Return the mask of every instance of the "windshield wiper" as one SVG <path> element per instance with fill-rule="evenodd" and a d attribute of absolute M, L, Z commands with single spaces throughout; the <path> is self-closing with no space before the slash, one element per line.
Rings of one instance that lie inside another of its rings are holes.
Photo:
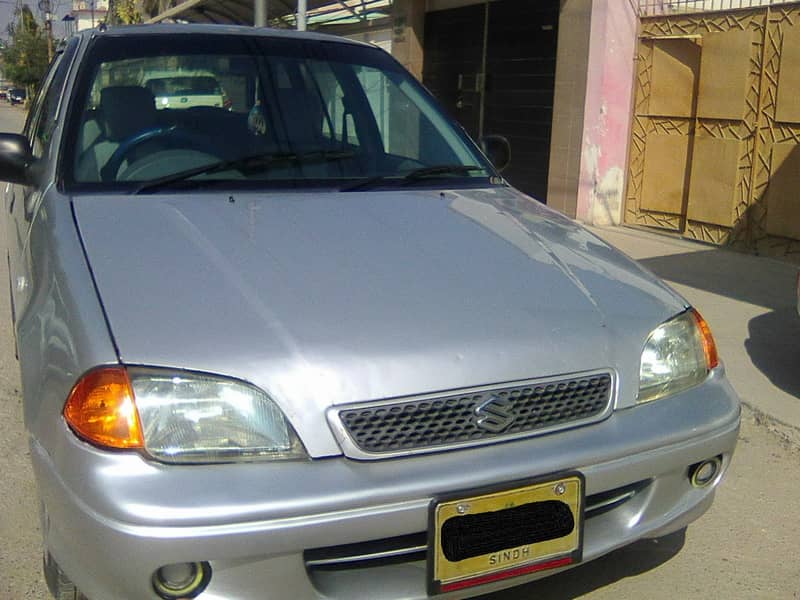
<path fill-rule="evenodd" d="M 438 165 L 420 168 L 400 176 L 392 175 L 382 175 L 370 177 L 340 189 L 341 192 L 347 192 L 370 188 L 379 185 L 392 183 L 402 186 L 424 179 L 437 177 L 443 175 L 466 175 L 474 171 L 485 171 L 484 167 L 473 165 L 454 165 Z"/>
<path fill-rule="evenodd" d="M 271 166 L 277 163 L 293 162 L 302 164 L 340 160 L 354 157 L 354 153 L 347 151 L 316 151 L 305 153 L 261 153 L 208 164 L 170 174 L 144 183 L 132 190 L 133 195 L 156 191 L 173 184 L 189 180 L 196 176 L 213 174 L 230 170 L 237 170 L 245 174 L 267 170 Z"/>

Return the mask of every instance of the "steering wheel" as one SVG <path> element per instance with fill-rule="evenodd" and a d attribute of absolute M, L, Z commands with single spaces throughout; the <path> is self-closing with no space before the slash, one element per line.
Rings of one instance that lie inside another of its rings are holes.
<path fill-rule="evenodd" d="M 122 141 L 100 172 L 102 181 L 113 181 L 116 177 L 122 164 L 132 152 L 144 143 L 156 140 L 161 141 L 166 148 L 179 148 L 212 150 L 212 141 L 206 137 L 186 130 L 172 126 L 170 127 L 156 127 L 138 132 Z"/>

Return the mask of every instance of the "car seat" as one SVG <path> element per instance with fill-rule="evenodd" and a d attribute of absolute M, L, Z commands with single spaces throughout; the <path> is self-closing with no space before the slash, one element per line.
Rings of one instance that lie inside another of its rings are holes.
<path fill-rule="evenodd" d="M 151 91 L 146 88 L 138 86 L 114 86 L 101 89 L 99 108 L 97 112 L 101 133 L 96 139 L 94 143 L 79 155 L 76 165 L 76 180 L 82 182 L 101 181 L 101 170 L 116 150 L 124 141 L 137 134 L 157 126 L 157 116 L 154 97 Z"/>

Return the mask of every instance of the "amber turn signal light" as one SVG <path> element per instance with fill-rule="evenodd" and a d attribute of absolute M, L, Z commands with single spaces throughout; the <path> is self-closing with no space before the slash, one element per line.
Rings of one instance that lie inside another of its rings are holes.
<path fill-rule="evenodd" d="M 76 434 L 87 441 L 102 447 L 124 449 L 144 447 L 141 424 L 134 401 L 134 397 L 128 374 L 123 367 L 115 366 L 98 368 L 85 374 L 76 384 L 70 394 L 63 411 L 66 421 Z"/>
<path fill-rule="evenodd" d="M 717 348 L 709 326 L 702 316 L 694 309 L 691 310 L 692 314 L 698 326 L 701 333 L 702 341 L 708 370 L 715 368 L 720 364 Z"/>

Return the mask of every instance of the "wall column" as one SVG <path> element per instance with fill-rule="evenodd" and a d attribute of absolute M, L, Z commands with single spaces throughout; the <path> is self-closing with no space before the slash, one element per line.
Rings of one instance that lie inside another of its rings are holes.
<path fill-rule="evenodd" d="M 632 115 L 632 105 L 638 26 L 638 18 L 631 3 L 618 0 L 562 0 L 557 67 L 548 203 L 552 207 L 584 222 L 600 225 L 618 224 L 622 221 L 623 200 Z"/>
<path fill-rule="evenodd" d="M 426 4 L 425 0 L 395 0 L 393 4 L 393 12 L 392 16 L 393 24 L 392 55 L 418 79 L 422 81 L 424 28 Z"/>
<path fill-rule="evenodd" d="M 571 217 L 576 217 L 581 173 L 581 150 L 583 139 L 584 121 L 592 12 L 592 0 L 562 0 L 559 20 L 554 99 L 554 111 L 552 127 L 547 202 L 549 206 Z"/>
<path fill-rule="evenodd" d="M 631 3 L 617 0 L 594 0 L 593 7 L 582 152 L 581 185 L 578 198 L 577 217 L 586 222 L 598 225 L 620 224 L 622 220 L 628 151 L 631 130 L 638 29 L 638 18 Z"/>

